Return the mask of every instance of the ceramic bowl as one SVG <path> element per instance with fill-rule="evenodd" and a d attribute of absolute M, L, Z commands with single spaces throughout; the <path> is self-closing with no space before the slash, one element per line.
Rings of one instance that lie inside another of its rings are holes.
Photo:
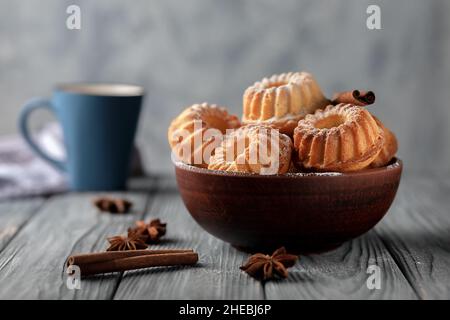
<path fill-rule="evenodd" d="M 320 252 L 335 248 L 344 242 L 365 233 L 376 225 L 384 216 L 394 200 L 399 184 L 403 165 L 401 160 L 395 158 L 385 167 L 370 169 L 349 173 L 300 173 L 271 176 L 207 170 L 175 162 L 176 179 L 180 193 L 186 207 L 194 219 L 209 233 L 237 247 L 248 251 L 259 250 L 271 250 L 276 247 L 285 246 L 289 249 L 299 252 Z"/>

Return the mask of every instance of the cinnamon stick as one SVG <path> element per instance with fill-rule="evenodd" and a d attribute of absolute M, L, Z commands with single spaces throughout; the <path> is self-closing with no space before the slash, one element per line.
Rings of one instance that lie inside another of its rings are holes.
<path fill-rule="evenodd" d="M 118 272 L 158 266 L 192 265 L 198 262 L 198 254 L 193 252 L 183 252 L 181 253 L 151 254 L 111 260 L 100 262 L 78 265 L 80 268 L 81 276 L 86 276 L 103 273 Z"/>
<path fill-rule="evenodd" d="M 373 104 L 375 101 L 375 95 L 373 91 L 366 91 L 354 90 L 352 91 L 348 91 L 336 93 L 333 97 L 332 103 L 335 105 L 342 103 L 355 105 L 358 106 L 365 106 Z"/>
<path fill-rule="evenodd" d="M 133 257 L 137 256 L 159 254 L 174 253 L 193 252 L 193 249 L 175 249 L 153 250 L 149 250 L 146 249 L 142 250 L 116 251 L 101 252 L 82 254 L 69 256 L 67 260 L 67 265 L 80 265 L 92 263 L 108 261 L 118 259 Z"/>

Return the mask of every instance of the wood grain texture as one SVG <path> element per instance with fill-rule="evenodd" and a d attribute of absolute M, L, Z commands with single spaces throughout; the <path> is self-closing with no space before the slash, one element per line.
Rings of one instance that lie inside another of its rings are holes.
<path fill-rule="evenodd" d="M 5 202 L 0 202 L 0 253 L 13 237 L 14 237 L 24 224 L 28 222 L 29 220 L 42 204 L 44 201 L 44 199 L 38 198 L 33 198 L 29 199 L 25 199 L 13 200 Z"/>
<path fill-rule="evenodd" d="M 434 177 L 418 177 L 404 178 L 400 187 L 398 196 L 389 214 L 376 229 L 378 233 L 417 294 L 423 299 L 450 299 L 450 179 L 445 179 Z"/>
<path fill-rule="evenodd" d="M 134 203 L 132 213 L 125 215 L 112 215 L 98 212 L 91 203 L 94 194 L 69 194 L 51 198 L 39 211 L 35 218 L 31 220 L 0 254 L 0 298 L 15 299 L 107 299 L 112 296 L 120 278 L 120 274 L 104 275 L 98 276 L 87 281 L 83 280 L 81 286 L 81 290 L 69 290 L 66 286 L 66 278 L 63 269 L 66 257 L 74 253 L 91 252 L 103 250 L 107 247 L 106 237 L 124 232 L 128 226 L 141 216 L 145 209 L 147 196 L 143 194 L 111 194 L 115 196 L 124 196 Z"/>
<path fill-rule="evenodd" d="M 225 243 L 211 236 L 201 229 L 192 219 L 186 210 L 178 194 L 174 193 L 160 193 L 156 198 L 146 215 L 146 219 L 155 218 L 160 218 L 168 223 L 167 234 L 159 245 L 151 248 L 192 248 L 199 253 L 199 264 L 193 267 L 153 268 L 142 271 L 135 271 L 125 272 L 122 280 L 114 297 L 116 299 L 264 299 L 263 285 L 238 270 L 248 255 L 237 250 Z"/>
<path fill-rule="evenodd" d="M 268 299 L 416 299 L 417 297 L 386 249 L 374 232 L 370 232 L 360 237 L 346 243 L 337 249 L 327 253 L 305 256 L 301 256 L 295 267 L 289 270 L 290 274 L 286 281 L 269 282 L 265 286 L 266 295 Z M 375 265 L 380 268 L 381 276 L 381 289 L 371 289 L 367 288 L 367 281 L 370 275 L 366 272 L 369 265 Z"/>
<path fill-rule="evenodd" d="M 286 281 L 269 282 L 263 285 L 238 269 L 250 255 L 239 251 L 203 231 L 191 218 L 174 188 L 173 176 L 160 176 L 155 187 L 155 180 L 136 182 L 134 191 L 123 194 L 135 203 L 135 209 L 131 215 L 112 215 L 99 213 L 91 206 L 92 193 L 63 195 L 50 198 L 35 212 L 42 202 L 38 199 L 11 201 L 0 204 L 0 226 L 17 226 L 18 232 L 7 237 L 0 255 L 0 298 L 17 299 L 47 298 L 52 299 L 277 299 L 415 299 L 449 299 L 450 283 L 450 246 L 449 242 L 450 220 L 450 179 L 429 177 L 425 178 L 405 177 L 390 212 L 374 230 L 330 252 L 318 255 L 302 256 Z M 72 253 L 100 251 L 107 247 L 105 237 L 122 232 L 145 212 L 145 219 L 160 218 L 168 223 L 168 232 L 163 242 L 152 248 L 194 248 L 201 256 L 197 267 L 150 268 L 144 270 L 96 276 L 82 280 L 81 290 L 70 290 L 66 288 L 63 270 L 64 259 Z M 369 290 L 366 285 L 367 277 L 367 266 L 374 264 L 381 268 L 381 290 Z M 150 189 L 150 194 L 142 192 Z"/>

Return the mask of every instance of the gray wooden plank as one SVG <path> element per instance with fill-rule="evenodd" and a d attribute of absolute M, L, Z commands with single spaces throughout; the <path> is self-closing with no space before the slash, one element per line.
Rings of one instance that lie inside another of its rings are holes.
<path fill-rule="evenodd" d="M 9 242 L 17 233 L 24 224 L 29 220 L 42 204 L 45 200 L 41 198 L 33 198 L 31 199 L 22 199 L 0 202 L 0 252 L 4 249 Z"/>
<path fill-rule="evenodd" d="M 96 213 L 89 203 L 94 194 L 74 194 L 55 197 L 49 200 L 0 254 L 0 298 L 110 298 L 117 291 L 114 297 L 118 299 L 142 298 L 153 299 L 174 299 L 262 298 L 266 295 L 268 299 L 349 298 L 415 298 L 414 294 L 402 274 L 406 275 L 408 281 L 421 298 L 449 298 L 450 254 L 448 232 L 450 228 L 449 203 L 450 180 L 404 179 L 397 198 L 389 214 L 375 230 L 333 251 L 320 255 L 302 256 L 287 281 L 266 283 L 265 287 L 239 271 L 239 267 L 248 256 L 207 234 L 190 218 L 178 195 L 172 193 L 173 184 L 166 182 L 160 194 L 150 197 L 155 199 L 145 218 L 159 217 L 170 223 L 166 240 L 158 247 L 192 247 L 200 253 L 200 265 L 192 268 L 156 268 L 125 273 L 120 283 L 120 274 L 108 275 L 83 280 L 81 290 L 74 291 L 66 289 L 62 269 L 65 257 L 71 253 L 103 250 L 106 246 L 105 237 L 120 232 L 138 218 L 145 205 L 145 194 L 127 194 L 136 204 L 136 213 L 126 216 L 113 216 Z M 371 263 L 381 266 L 382 274 L 382 290 L 368 290 L 365 284 L 367 279 L 366 268 Z M 23 205 L 18 202 L 0 203 L 0 209 L 10 207 L 10 214 L 0 215 L 0 219 L 10 218 L 21 220 L 20 216 L 27 216 L 25 201 Z M 401 271 L 397 268 L 394 260 L 399 264 Z M 13 212 L 18 212 L 17 219 Z"/>
<path fill-rule="evenodd" d="M 240 288 L 243 283 L 256 285 L 256 293 L 260 290 L 257 282 L 241 272 L 238 268 L 249 255 L 240 252 L 207 234 L 191 219 L 178 196 L 170 194 L 159 196 L 146 217 L 167 217 L 169 225 L 168 239 L 177 239 L 160 245 L 164 247 L 182 247 L 187 245 L 196 248 L 201 254 L 201 261 L 209 256 L 214 258 L 199 268 L 174 268 L 175 272 L 168 272 L 164 268 L 146 271 L 152 276 L 152 280 L 142 280 L 142 273 L 126 272 L 114 298 L 125 299 L 132 297 L 153 299 L 162 298 L 226 298 L 243 296 L 251 299 L 255 292 L 255 287 L 250 290 L 235 289 L 240 293 L 234 293 L 233 287 Z M 363 236 L 345 244 L 337 250 L 319 255 L 302 256 L 295 268 L 291 269 L 291 275 L 287 281 L 279 282 L 270 282 L 264 285 L 265 297 L 271 299 L 417 299 L 416 295 L 389 253 L 375 233 L 371 232 Z M 381 290 L 368 290 L 366 283 L 369 276 L 366 271 L 369 265 L 378 265 L 381 270 Z M 207 274 L 222 272 L 224 268 L 232 271 L 228 276 L 232 281 L 221 276 Z M 170 191 L 174 187 L 168 176 L 162 184 Z M 213 259 L 223 259 L 224 263 L 219 263 Z M 177 216 L 177 212 L 184 213 Z M 225 286 L 220 288 L 219 283 Z M 247 292 L 252 292 L 249 297 Z M 167 285 L 161 286 L 161 282 Z"/>
<path fill-rule="evenodd" d="M 269 282 L 265 285 L 267 299 L 417 299 L 417 297 L 390 255 L 376 234 L 372 231 L 364 235 L 346 243 L 337 249 L 326 253 L 302 256 L 294 268 L 290 269 L 290 274 L 287 280 L 283 281 Z M 370 274 L 366 272 L 370 264 L 380 267 L 381 283 L 380 289 L 369 289 L 367 282 Z"/>
<path fill-rule="evenodd" d="M 157 191 L 160 193 L 177 193 L 178 191 L 174 173 L 168 174 L 153 174 L 149 176 L 138 178 L 134 178 L 129 182 L 128 187 L 130 191 L 149 192 L 153 193 Z"/>
<path fill-rule="evenodd" d="M 39 211 L 35 218 L 31 220 L 0 254 L 0 298 L 13 299 L 67 299 L 86 298 L 107 299 L 112 296 L 120 278 L 120 274 L 101 275 L 88 280 L 83 280 L 81 284 L 81 290 L 69 290 L 66 286 L 66 280 L 63 268 L 67 256 L 73 253 L 100 251 L 107 247 L 106 237 L 124 232 L 133 221 L 141 217 L 146 208 L 147 196 L 139 193 L 111 194 L 115 196 L 124 196 L 134 202 L 133 213 L 125 215 L 112 215 L 98 212 L 91 204 L 91 200 L 99 194 L 85 193 L 75 193 L 50 198 Z"/>
<path fill-rule="evenodd" d="M 247 254 L 240 252 L 229 245 L 211 236 L 201 229 L 190 216 L 177 193 L 160 192 L 156 197 L 146 215 L 146 219 L 155 218 L 160 218 L 168 223 L 168 228 L 165 240 L 152 248 L 192 248 L 199 253 L 199 262 L 197 266 L 191 267 L 169 267 L 153 268 L 142 271 L 135 271 L 125 272 L 122 280 L 114 297 L 116 299 L 264 299 L 263 287 L 260 283 L 241 272 L 239 268 L 247 258 Z M 174 184 L 166 181 L 169 188 Z"/>
<path fill-rule="evenodd" d="M 404 177 L 400 187 L 398 195 L 390 214 L 376 229 L 416 292 L 423 299 L 450 299 L 450 179 L 427 177 Z"/>

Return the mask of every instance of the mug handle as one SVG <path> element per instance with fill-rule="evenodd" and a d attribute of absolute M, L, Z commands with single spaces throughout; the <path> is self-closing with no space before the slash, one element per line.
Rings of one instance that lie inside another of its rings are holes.
<path fill-rule="evenodd" d="M 54 159 L 44 152 L 33 140 L 29 132 L 28 127 L 28 119 L 30 115 L 35 109 L 44 108 L 48 109 L 54 112 L 54 109 L 50 100 L 46 99 L 39 98 L 35 98 L 25 104 L 21 112 L 19 119 L 19 125 L 20 131 L 23 137 L 28 144 L 35 153 L 43 159 L 59 170 L 65 172 L 66 170 L 66 163 L 62 161 Z"/>

